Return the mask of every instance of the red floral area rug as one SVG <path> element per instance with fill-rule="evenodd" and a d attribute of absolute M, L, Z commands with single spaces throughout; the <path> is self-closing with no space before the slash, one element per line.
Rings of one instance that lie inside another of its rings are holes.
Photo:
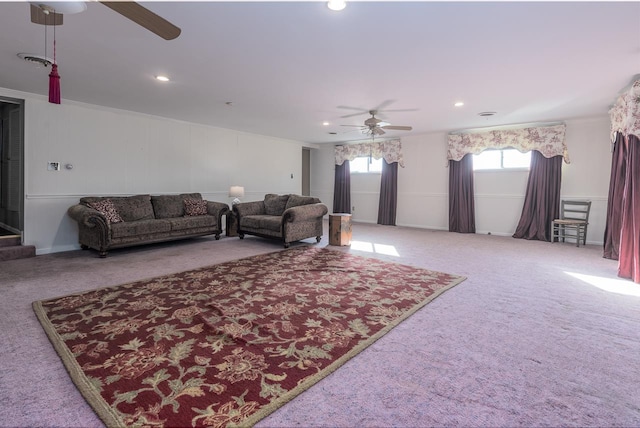
<path fill-rule="evenodd" d="M 107 426 L 140 426 L 167 427 L 252 425 L 329 374 L 444 291 L 463 281 L 464 277 L 361 257 L 339 251 L 312 247 L 298 247 L 180 273 L 33 303 L 36 314 L 78 388 Z"/>

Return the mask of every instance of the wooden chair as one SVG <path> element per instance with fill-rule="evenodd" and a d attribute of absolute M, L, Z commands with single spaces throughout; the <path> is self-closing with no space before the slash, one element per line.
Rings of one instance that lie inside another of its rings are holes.
<path fill-rule="evenodd" d="M 576 239 L 576 246 L 580 247 L 580 241 L 586 246 L 586 240 L 591 201 L 577 201 L 561 200 L 561 213 L 560 218 L 552 220 L 552 228 L 551 243 L 561 240 L 565 243 L 565 238 Z"/>

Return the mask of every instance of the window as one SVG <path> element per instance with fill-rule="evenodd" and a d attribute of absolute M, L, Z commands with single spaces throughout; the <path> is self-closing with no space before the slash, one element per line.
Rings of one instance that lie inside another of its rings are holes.
<path fill-rule="evenodd" d="M 351 161 L 350 162 L 350 173 L 381 173 L 382 169 L 382 158 L 378 159 L 373 158 L 368 156 L 358 157 Z"/>
<path fill-rule="evenodd" d="M 500 150 L 485 150 L 479 154 L 473 155 L 473 167 L 474 171 L 481 170 L 492 170 L 515 169 L 528 169 L 530 166 L 531 152 L 522 153 L 515 149 L 504 149 Z"/>

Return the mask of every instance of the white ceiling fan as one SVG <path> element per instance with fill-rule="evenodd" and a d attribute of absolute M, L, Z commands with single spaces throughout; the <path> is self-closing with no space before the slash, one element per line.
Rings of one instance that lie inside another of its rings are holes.
<path fill-rule="evenodd" d="M 365 120 L 363 125 L 340 125 L 343 126 L 358 127 L 363 134 L 369 135 L 374 137 L 380 135 L 384 135 L 386 130 L 390 130 L 411 131 L 413 127 L 409 126 L 390 125 L 392 124 L 383 121 L 375 116 L 379 112 L 376 110 L 370 110 L 368 113 L 372 116 Z"/>
<path fill-rule="evenodd" d="M 99 1 L 99 2 L 125 17 L 159 36 L 166 40 L 171 40 L 176 38 L 181 34 L 181 29 L 138 3 L 133 1 Z M 35 1 L 31 2 L 31 22 L 43 25 L 53 25 L 58 26 L 63 24 L 63 15 L 78 13 L 86 10 L 86 4 L 82 1 Z"/>

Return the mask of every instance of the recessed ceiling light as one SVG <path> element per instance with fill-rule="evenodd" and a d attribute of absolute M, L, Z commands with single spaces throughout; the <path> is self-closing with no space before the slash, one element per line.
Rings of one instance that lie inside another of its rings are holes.
<path fill-rule="evenodd" d="M 157 74 L 156 79 L 163 82 L 168 82 L 170 79 L 166 76 L 162 75 L 158 75 Z"/>
<path fill-rule="evenodd" d="M 329 132 L 330 135 L 337 135 L 337 133 L 335 132 Z"/>
<path fill-rule="evenodd" d="M 325 121 L 321 124 L 324 126 L 328 126 L 329 124 L 329 122 Z"/>
<path fill-rule="evenodd" d="M 464 102 L 460 101 L 456 102 L 454 104 L 455 107 L 460 107 L 464 106 Z"/>
<path fill-rule="evenodd" d="M 346 6 L 346 2 L 343 0 L 329 0 L 327 4 L 328 8 L 335 11 L 339 11 L 343 10 Z"/>
<path fill-rule="evenodd" d="M 488 111 L 486 112 L 481 112 L 477 114 L 480 116 L 485 117 L 489 117 L 494 115 L 498 113 L 494 112 Z"/>

